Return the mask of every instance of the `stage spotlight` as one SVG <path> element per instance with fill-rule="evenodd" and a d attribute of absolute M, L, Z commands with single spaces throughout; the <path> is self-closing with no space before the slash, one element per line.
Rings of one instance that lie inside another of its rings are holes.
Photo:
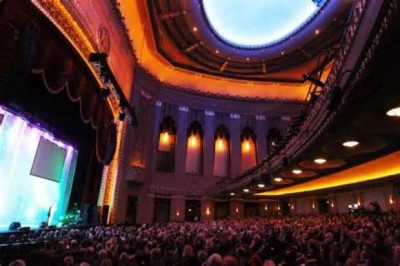
<path fill-rule="evenodd" d="M 121 121 L 123 121 L 124 120 L 126 116 L 125 112 L 121 111 L 120 111 L 118 119 Z"/>
<path fill-rule="evenodd" d="M 106 87 L 105 87 L 101 89 L 100 93 L 103 98 L 107 98 L 111 93 L 111 92 L 110 88 Z"/>
<path fill-rule="evenodd" d="M 307 74 L 303 74 L 303 77 L 305 81 L 309 81 L 315 85 L 319 87 L 324 87 L 325 84 L 317 78 L 314 76 Z"/>
<path fill-rule="evenodd" d="M 107 59 L 108 56 L 107 53 L 91 53 L 89 57 L 89 62 L 101 62 Z"/>

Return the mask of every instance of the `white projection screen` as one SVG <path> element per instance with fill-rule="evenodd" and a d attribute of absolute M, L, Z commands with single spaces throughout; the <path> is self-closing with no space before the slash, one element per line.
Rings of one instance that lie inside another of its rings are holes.
<path fill-rule="evenodd" d="M 61 177 L 65 160 L 66 153 L 65 149 L 50 141 L 42 137 L 41 136 L 38 146 L 34 159 L 30 173 L 32 175 L 51 180 L 56 182 L 60 182 Z"/>

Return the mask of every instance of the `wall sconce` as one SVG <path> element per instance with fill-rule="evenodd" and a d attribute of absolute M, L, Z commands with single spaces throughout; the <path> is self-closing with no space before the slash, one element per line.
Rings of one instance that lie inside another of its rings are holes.
<path fill-rule="evenodd" d="M 279 212 L 281 208 L 280 207 L 279 205 L 277 208 L 277 209 Z"/>
<path fill-rule="evenodd" d="M 394 204 L 394 201 L 392 196 L 389 197 L 389 202 L 391 205 Z"/>
<path fill-rule="evenodd" d="M 191 135 L 189 138 L 189 146 L 192 148 L 196 148 L 198 145 L 198 140 L 196 135 Z"/>
<path fill-rule="evenodd" d="M 169 133 L 167 131 L 163 133 L 162 134 L 162 141 L 164 144 L 168 144 L 170 139 Z"/>
<path fill-rule="evenodd" d="M 237 207 L 235 211 L 237 212 L 235 213 L 239 213 L 239 209 Z"/>
<path fill-rule="evenodd" d="M 335 205 L 334 206 L 334 202 L 333 203 L 332 201 L 331 206 L 333 209 Z"/>
<path fill-rule="evenodd" d="M 359 198 L 357 201 L 357 205 L 360 206 L 361 206 L 361 202 Z"/>
<path fill-rule="evenodd" d="M 176 214 L 177 217 L 181 216 L 180 215 L 179 211 L 177 211 Z"/>
<path fill-rule="evenodd" d="M 243 149 L 244 152 L 248 152 L 250 151 L 251 147 L 249 140 L 245 140 L 242 145 Z"/>
<path fill-rule="evenodd" d="M 268 211 L 268 207 L 267 205 L 263 208 L 267 211 Z"/>
<path fill-rule="evenodd" d="M 225 149 L 225 144 L 223 139 L 221 138 L 220 137 L 217 141 L 217 151 L 224 151 Z"/>
<path fill-rule="evenodd" d="M 208 206 L 206 209 L 206 215 L 210 215 L 210 208 Z"/>
<path fill-rule="evenodd" d="M 312 209 L 315 209 L 315 203 L 312 203 Z"/>

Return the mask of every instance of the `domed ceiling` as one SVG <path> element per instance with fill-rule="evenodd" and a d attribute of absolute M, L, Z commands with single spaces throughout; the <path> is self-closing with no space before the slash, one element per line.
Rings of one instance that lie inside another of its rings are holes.
<path fill-rule="evenodd" d="M 300 0 L 296 1 L 284 0 L 272 0 L 268 1 L 260 0 L 254 0 L 250 2 L 241 0 L 224 0 L 220 1 L 208 0 L 202 0 L 201 3 L 205 16 L 208 22 L 216 35 L 226 42 L 233 46 L 245 48 L 257 48 L 270 46 L 283 41 L 303 26 L 317 14 L 323 3 L 317 4 L 307 0 Z"/>
<path fill-rule="evenodd" d="M 249 99 L 270 99 L 304 101 L 308 92 L 309 84 L 303 80 L 303 73 L 314 73 L 325 68 L 325 77 L 329 71 L 329 63 L 333 58 L 346 23 L 352 1 L 280 0 L 267 1 L 257 0 L 252 1 L 240 0 L 195 0 L 191 1 L 177 0 L 119 1 L 119 7 L 123 15 L 140 65 L 147 71 L 166 84 L 196 92 L 207 93 L 220 96 L 231 96 Z M 138 24 L 144 27 L 133 27 Z"/>

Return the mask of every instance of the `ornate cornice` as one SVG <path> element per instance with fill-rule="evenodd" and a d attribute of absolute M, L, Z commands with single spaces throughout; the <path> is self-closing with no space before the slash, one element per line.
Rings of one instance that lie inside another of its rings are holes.
<path fill-rule="evenodd" d="M 32 0 L 32 3 L 53 23 L 76 49 L 81 55 L 84 59 L 89 58 L 90 53 L 95 52 L 95 47 L 93 43 L 87 35 L 87 33 L 81 28 L 79 24 L 71 14 L 64 4 L 59 0 L 48 1 L 44 0 Z"/>
<path fill-rule="evenodd" d="M 250 103 L 285 103 L 302 105 L 305 104 L 305 101 L 299 100 L 294 100 L 278 98 L 270 98 L 248 97 L 235 96 L 228 94 L 224 94 L 208 92 L 201 90 L 186 87 L 171 85 L 171 84 L 159 81 L 150 71 L 142 67 L 138 66 L 137 69 L 137 76 L 142 75 L 148 80 L 150 79 L 153 84 L 159 88 L 173 91 L 178 92 L 182 92 L 198 96 L 202 96 L 212 98 L 240 101 L 246 101 Z"/>
<path fill-rule="evenodd" d="M 94 33 L 90 31 L 90 27 L 82 15 L 82 12 L 80 11 L 76 5 L 75 5 L 70 1 L 64 0 L 60 0 L 62 1 L 62 3 L 74 19 L 74 20 L 78 25 L 78 26 L 82 31 L 87 38 L 90 43 L 91 43 L 92 47 L 97 47 L 96 37 L 96 33 Z"/>
<path fill-rule="evenodd" d="M 133 57 L 136 63 L 138 61 L 136 55 L 136 54 L 132 45 L 132 41 L 129 37 L 128 30 L 124 22 L 124 19 L 121 12 L 119 8 L 119 3 L 115 0 L 110 0 L 111 9 L 114 16 L 115 17 L 119 27 L 122 38 L 123 36 L 124 43 L 126 47 L 129 52 L 129 55 Z"/>

